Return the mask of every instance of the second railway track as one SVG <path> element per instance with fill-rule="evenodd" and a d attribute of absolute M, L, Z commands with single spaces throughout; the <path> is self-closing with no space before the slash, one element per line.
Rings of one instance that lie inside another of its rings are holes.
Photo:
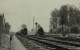
<path fill-rule="evenodd" d="M 80 49 L 80 45 L 77 43 L 75 43 L 64 41 L 54 39 L 52 40 L 53 39 L 48 39 L 37 37 L 26 37 L 29 39 L 36 41 L 40 43 L 44 43 L 42 44 L 49 46 L 47 47 L 56 48 L 56 50 L 80 50 L 79 47 Z"/>

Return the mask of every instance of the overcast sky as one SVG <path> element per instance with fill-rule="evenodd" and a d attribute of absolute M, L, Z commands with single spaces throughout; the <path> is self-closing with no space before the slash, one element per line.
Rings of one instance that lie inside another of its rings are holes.
<path fill-rule="evenodd" d="M 50 24 L 49 23 L 51 15 L 50 17 L 50 15 L 51 11 L 55 9 L 55 8 L 59 9 L 60 7 L 61 6 L 66 4 L 75 5 L 77 7 L 79 7 L 80 5 L 80 0 L 0 0 L 0 13 L 4 13 L 4 15 L 6 19 L 6 21 L 10 23 L 11 27 L 12 32 L 13 31 L 16 31 L 20 29 L 20 27 L 22 24 L 26 24 L 29 31 L 30 30 L 33 28 L 33 21 L 32 23 L 33 19 L 33 15 L 35 18 L 35 23 L 36 21 L 45 29 L 43 30 L 47 31 L 49 30 L 49 26 Z"/>

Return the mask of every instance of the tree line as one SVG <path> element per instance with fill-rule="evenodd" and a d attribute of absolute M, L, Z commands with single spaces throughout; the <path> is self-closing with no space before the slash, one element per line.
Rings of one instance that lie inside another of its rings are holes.
<path fill-rule="evenodd" d="M 62 33 L 63 37 L 64 36 L 69 33 L 79 33 L 80 29 L 79 30 L 80 22 L 80 12 L 79 8 L 76 7 L 71 5 L 63 5 L 59 8 L 61 9 L 56 9 L 52 10 L 51 14 L 50 23 L 50 33 Z"/>

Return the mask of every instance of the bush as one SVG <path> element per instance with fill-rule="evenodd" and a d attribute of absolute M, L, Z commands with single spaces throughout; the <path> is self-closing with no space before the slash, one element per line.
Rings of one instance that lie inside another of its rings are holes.
<path fill-rule="evenodd" d="M 64 26 L 63 29 L 64 34 L 65 33 L 69 33 L 69 27 L 68 26 Z M 62 27 L 60 27 L 56 29 L 56 32 L 61 33 L 62 33 Z"/>
<path fill-rule="evenodd" d="M 75 26 L 72 26 L 70 32 L 73 33 L 79 33 L 79 27 Z"/>
<path fill-rule="evenodd" d="M 57 28 L 56 31 L 58 33 L 62 33 L 62 28 L 60 27 L 61 28 Z"/>
<path fill-rule="evenodd" d="M 49 32 L 52 33 L 53 33 L 53 29 L 50 29 Z"/>

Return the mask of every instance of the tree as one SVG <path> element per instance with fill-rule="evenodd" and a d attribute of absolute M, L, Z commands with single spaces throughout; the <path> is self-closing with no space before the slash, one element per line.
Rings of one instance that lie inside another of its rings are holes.
<path fill-rule="evenodd" d="M 57 26 L 57 21 L 59 16 L 59 12 L 58 9 L 55 9 L 55 10 L 51 12 L 50 24 L 50 28 L 52 29 L 55 29 Z M 51 28 L 51 27 L 52 27 L 53 28 Z"/>
<path fill-rule="evenodd" d="M 63 26 L 62 27 L 61 31 L 62 29 L 62 36 L 65 36 L 66 35 L 64 31 L 65 31 L 65 30 L 64 26 L 68 27 L 70 33 L 70 29 L 69 28 L 73 25 L 75 24 L 76 26 L 77 24 L 80 25 L 80 10 L 74 6 L 68 5 L 65 5 L 61 6 L 62 7 L 58 10 L 59 9 L 53 9 L 55 10 L 51 12 L 50 25 L 50 29 L 53 29 L 51 28 L 56 29 L 57 27 L 57 25 Z M 67 29 L 66 33 L 68 31 Z M 78 30 L 77 28 L 76 30 Z M 58 30 L 58 29 L 57 28 L 57 30 Z"/>
<path fill-rule="evenodd" d="M 80 26 L 80 13 L 79 9 L 74 6 L 68 5 L 63 5 L 60 9 L 60 17 L 59 15 L 60 19 L 60 25 L 62 25 L 62 35 L 65 36 L 67 34 L 64 33 L 64 29 L 63 25 L 65 25 L 69 27 L 70 27 L 75 24 L 79 24 Z M 78 30 L 77 28 L 76 30 Z"/>
<path fill-rule="evenodd" d="M 59 20 L 60 24 L 61 25 L 67 25 L 68 21 L 67 17 L 68 15 L 68 6 L 67 5 L 63 5 L 60 9 L 60 11 L 59 16 L 60 14 L 59 18 L 60 16 L 60 22 Z"/>
<path fill-rule="evenodd" d="M 69 16 L 70 16 L 69 20 L 70 18 L 69 22 L 70 26 L 74 25 L 75 24 L 79 24 L 80 26 L 80 12 L 78 8 L 74 7 L 70 7 L 69 10 Z"/>
<path fill-rule="evenodd" d="M 59 20 L 60 24 L 61 26 L 62 24 L 62 36 L 65 36 L 64 29 L 63 25 L 67 25 L 68 21 L 67 17 L 68 15 L 68 6 L 67 5 L 63 5 L 60 9 L 60 14 L 59 12 L 60 18 L 60 22 Z"/>

